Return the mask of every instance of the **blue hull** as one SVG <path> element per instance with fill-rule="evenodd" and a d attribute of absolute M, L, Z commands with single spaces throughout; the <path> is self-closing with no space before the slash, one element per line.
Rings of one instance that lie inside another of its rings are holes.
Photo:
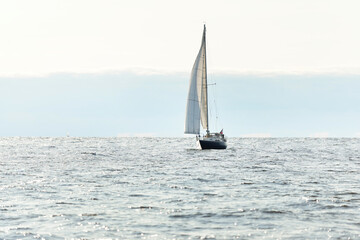
<path fill-rule="evenodd" d="M 226 149 L 227 147 L 227 146 L 226 142 L 222 141 L 215 141 L 203 140 L 199 140 L 201 148 L 204 149 Z"/>

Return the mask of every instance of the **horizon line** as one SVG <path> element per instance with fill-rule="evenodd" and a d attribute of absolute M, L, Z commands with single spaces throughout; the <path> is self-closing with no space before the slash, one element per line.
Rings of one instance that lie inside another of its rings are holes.
<path fill-rule="evenodd" d="M 134 135 L 112 136 L 44 136 L 0 136 L 0 140 L 2 138 L 178 138 L 189 139 L 195 137 L 193 136 L 166 136 L 146 135 L 142 135 L 132 134 Z M 342 138 L 351 139 L 360 139 L 359 135 L 355 136 L 337 136 L 339 137 L 331 136 L 231 136 L 227 136 L 227 138 L 233 138 L 254 139 L 277 139 L 281 138 L 284 139 L 288 138 L 301 139 L 344 139 Z"/>
<path fill-rule="evenodd" d="M 5 78 L 43 78 L 60 75 L 94 75 L 123 74 L 132 74 L 140 76 L 152 76 L 161 75 L 165 76 L 170 75 L 183 75 L 185 76 L 190 75 L 190 71 L 175 69 L 150 68 L 144 67 L 127 67 L 129 68 L 107 69 L 102 69 L 82 71 L 69 70 L 44 72 L 40 73 L 29 72 L 19 73 L 14 72 L 4 73 L 0 73 L 0 79 Z M 216 69 L 207 73 L 213 75 L 246 76 L 259 76 L 263 77 L 284 76 L 326 76 L 330 75 L 345 76 L 360 76 L 360 69 L 348 69 L 348 70 L 337 68 L 330 68 L 328 69 L 321 69 L 305 70 L 295 69 L 291 70 L 271 69 L 259 69 L 247 70 L 243 69 L 239 70 L 223 69 Z"/>

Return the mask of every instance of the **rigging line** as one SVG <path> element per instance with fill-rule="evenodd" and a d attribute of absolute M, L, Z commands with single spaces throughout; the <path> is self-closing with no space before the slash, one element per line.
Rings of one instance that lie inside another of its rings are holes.
<path fill-rule="evenodd" d="M 218 118 L 219 120 L 218 114 L 218 110 L 216 101 L 217 97 L 217 92 L 216 90 L 218 89 L 215 89 L 213 90 L 214 94 L 214 103 L 216 115 L 215 117 L 216 121 L 216 127 L 218 127 Z"/>
<path fill-rule="evenodd" d="M 217 84 L 215 80 L 214 79 L 214 74 L 209 74 L 208 77 L 208 86 L 214 86 L 214 88 L 210 87 L 211 96 L 207 97 L 213 100 L 209 101 L 215 103 L 210 106 L 209 105 L 210 118 L 213 120 L 211 121 L 215 120 L 215 128 L 213 129 L 218 129 L 219 125 L 222 127 L 221 117 L 220 119 L 219 115 L 219 110 L 217 104 Z M 206 39 L 207 57 L 207 67 L 210 66 L 210 69 L 213 63 L 213 60 L 211 52 L 211 41 L 209 45 L 209 41 L 207 37 Z"/>
<path fill-rule="evenodd" d="M 212 122 L 215 123 L 213 129 L 217 129 L 218 125 L 217 127 L 217 107 L 213 103 L 213 102 L 217 103 L 215 101 L 216 97 L 214 93 L 214 88 L 211 87 L 209 91 L 209 97 L 208 95 L 209 105 L 208 111 L 209 113 L 209 120 L 210 118 Z M 216 83 L 212 83 L 214 84 L 207 84 L 210 85 L 216 85 Z"/>

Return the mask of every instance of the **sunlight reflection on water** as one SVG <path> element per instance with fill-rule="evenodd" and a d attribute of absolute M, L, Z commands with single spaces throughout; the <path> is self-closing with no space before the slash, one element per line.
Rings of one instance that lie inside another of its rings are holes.
<path fill-rule="evenodd" d="M 234 238 L 359 238 L 360 168 L 359 139 L 352 139 L 230 138 L 228 150 L 196 150 L 195 139 L 183 138 L 0 138 L 1 158 L 0 185 L 0 237 L 5 239 L 22 238 L 106 238 L 131 239 L 135 238 L 156 239 L 189 238 L 227 239 Z"/>

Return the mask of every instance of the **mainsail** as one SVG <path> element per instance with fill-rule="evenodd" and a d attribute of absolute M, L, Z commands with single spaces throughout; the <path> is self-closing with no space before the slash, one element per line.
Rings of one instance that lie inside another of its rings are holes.
<path fill-rule="evenodd" d="M 200 134 L 200 121 L 203 128 L 209 131 L 208 120 L 208 107 L 207 84 L 207 76 L 206 53 L 206 29 L 204 24 L 204 28 L 201 46 L 193 67 L 191 74 L 189 90 L 187 104 L 186 116 L 185 127 L 185 133 L 192 134 Z"/>

